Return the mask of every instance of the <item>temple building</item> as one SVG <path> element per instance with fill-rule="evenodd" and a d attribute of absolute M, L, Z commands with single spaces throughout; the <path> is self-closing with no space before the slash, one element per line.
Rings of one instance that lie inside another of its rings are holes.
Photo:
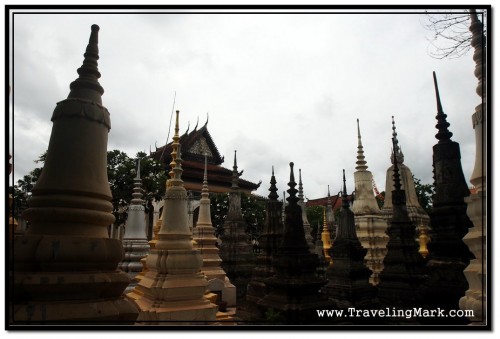
<path fill-rule="evenodd" d="M 57 103 L 51 119 L 53 123 L 46 158 L 42 172 L 33 189 L 28 209 L 24 210 L 23 217 L 31 223 L 24 235 L 16 237 L 14 243 L 14 270 L 13 275 L 11 324 L 39 325 L 44 324 L 134 324 L 139 312 L 134 304 L 123 297 L 123 292 L 131 280 L 127 275 L 116 267 L 123 258 L 123 249 L 120 240 L 109 238 L 107 228 L 115 219 L 112 213 L 112 197 L 107 174 L 107 150 L 108 134 L 111 127 L 110 113 L 102 104 L 103 89 L 98 81 L 101 76 L 97 66 L 99 57 L 98 40 L 99 26 L 92 24 L 90 38 L 84 56 L 83 65 L 77 70 L 79 77 L 70 84 L 70 92 L 67 98 Z"/>
<path fill-rule="evenodd" d="M 196 126 L 190 133 L 188 129 L 180 138 L 179 142 L 182 146 L 183 168 L 183 179 L 186 190 L 201 193 L 203 187 L 204 167 L 204 163 L 205 153 L 207 156 L 207 173 L 210 183 L 210 191 L 213 193 L 227 193 L 231 191 L 233 174 L 231 170 L 221 166 L 224 162 L 224 157 L 221 156 L 208 130 L 208 120 L 199 130 Z M 150 157 L 164 164 L 168 172 L 170 169 L 169 165 L 171 161 L 172 141 L 166 145 L 158 148 L 154 152 L 150 152 Z M 241 192 L 249 194 L 256 190 L 260 187 L 260 183 L 256 184 L 239 177 L 238 184 Z"/>
<path fill-rule="evenodd" d="M 355 187 L 355 199 L 352 206 L 352 210 L 354 214 L 357 235 L 362 245 L 367 251 L 365 258 L 365 263 L 372 272 L 370 279 L 370 283 L 377 285 L 379 281 L 378 277 L 383 268 L 383 260 L 387 251 L 386 246 L 388 239 L 386 232 L 387 226 L 387 219 L 382 215 L 374 194 L 372 184 L 372 174 L 368 169 L 364 154 L 359 125 L 359 119 L 357 120 L 358 128 L 358 152 L 354 175 Z"/>

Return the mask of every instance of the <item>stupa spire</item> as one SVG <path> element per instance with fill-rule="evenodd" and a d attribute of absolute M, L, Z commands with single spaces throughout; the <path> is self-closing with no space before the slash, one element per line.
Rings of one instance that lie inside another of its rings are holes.
<path fill-rule="evenodd" d="M 299 183 L 298 196 L 299 200 L 303 200 L 303 187 L 301 175 L 301 169 L 299 169 Z"/>
<path fill-rule="evenodd" d="M 171 169 L 169 173 L 170 177 L 167 181 L 167 187 L 172 186 L 170 185 L 177 186 L 182 186 L 183 182 L 181 176 L 183 171 L 181 165 L 181 146 L 179 142 L 180 137 L 179 134 L 179 109 L 176 112 L 176 119 L 173 139 L 171 156 L 172 160 L 170 163 L 170 167 Z"/>
<path fill-rule="evenodd" d="M 361 138 L 359 123 L 359 119 L 357 119 L 358 140 L 358 152 L 357 150 L 358 156 L 357 154 L 356 170 L 365 170 L 369 167 L 366 164 L 363 148 Z"/>
<path fill-rule="evenodd" d="M 342 207 L 345 208 L 349 208 L 349 201 L 347 197 L 346 184 L 345 173 L 345 169 L 343 169 L 343 183 L 342 200 Z"/>
<path fill-rule="evenodd" d="M 438 129 L 438 133 L 434 136 L 439 140 L 439 143 L 450 141 L 451 136 L 454 135 L 447 128 L 451 125 L 446 121 L 447 115 L 443 111 L 441 103 L 439 91 L 437 81 L 436 74 L 437 73 L 433 72 L 433 76 L 436 96 L 437 106 L 437 113 L 436 117 L 437 121 L 436 128 Z"/>
<path fill-rule="evenodd" d="M 393 172 L 394 184 L 395 191 L 401 191 L 401 183 L 399 171 L 398 162 L 394 162 L 394 168 Z M 393 145 L 393 156 L 396 157 L 397 157 L 397 140 L 394 136 L 392 139 Z"/>
<path fill-rule="evenodd" d="M 399 164 L 402 164 L 404 161 L 404 156 L 398 142 L 396 128 L 394 118 L 394 116 L 392 116 L 392 127 L 393 133 L 392 133 L 394 141 L 393 143 L 394 151 L 391 155 L 391 161 L 394 165 L 396 159 Z"/>
<path fill-rule="evenodd" d="M 237 151 L 235 149 L 234 154 L 234 161 L 233 168 L 232 185 L 232 189 L 237 190 L 239 187 L 238 182 L 239 176 L 238 172 L 237 159 L 236 153 Z"/>
<path fill-rule="evenodd" d="M 205 153 L 204 156 L 205 160 L 204 169 L 203 183 L 202 190 L 202 197 L 205 193 L 206 194 L 208 198 L 208 187 L 207 170 L 207 153 Z"/>
<path fill-rule="evenodd" d="M 68 98 L 81 98 L 83 93 L 89 90 L 97 91 L 100 95 L 92 97 L 96 98 L 103 94 L 104 90 L 97 80 L 102 76 L 98 70 L 99 49 L 98 48 L 98 38 L 99 26 L 95 24 L 91 26 L 91 33 L 87 47 L 84 56 L 84 60 L 82 66 L 77 71 L 79 75 L 79 78 L 72 82 L 70 86 L 71 91 Z M 102 101 L 99 98 L 98 103 L 102 105 Z"/>
<path fill-rule="evenodd" d="M 270 183 L 271 185 L 269 189 L 270 193 L 268 196 L 270 200 L 275 201 L 277 201 L 279 197 L 279 196 L 277 193 L 278 190 L 276 186 L 276 180 L 274 172 L 274 166 L 272 166 L 272 174 Z"/>
<path fill-rule="evenodd" d="M 288 203 L 293 206 L 297 205 L 297 203 L 299 199 L 296 195 L 298 191 L 295 187 L 297 185 L 295 181 L 294 172 L 293 170 L 294 164 L 293 162 L 290 162 L 290 179 L 288 185 L 290 188 L 286 191 L 289 193 L 289 197 L 287 199 Z"/>
<path fill-rule="evenodd" d="M 140 179 L 140 160 L 142 159 L 138 158 L 137 163 L 137 172 L 136 179 Z"/>

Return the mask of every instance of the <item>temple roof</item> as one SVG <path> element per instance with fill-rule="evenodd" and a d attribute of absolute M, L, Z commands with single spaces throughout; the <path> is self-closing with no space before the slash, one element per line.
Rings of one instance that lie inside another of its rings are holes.
<path fill-rule="evenodd" d="M 326 206 L 329 198 L 331 201 L 332 209 L 335 210 L 341 207 L 342 205 L 342 197 L 338 195 L 333 195 L 335 196 L 326 197 L 315 199 L 308 199 L 306 203 L 306 207 L 319 206 Z M 347 199 L 347 200 L 352 201 L 352 196 L 348 194 Z"/>
<path fill-rule="evenodd" d="M 180 138 L 182 165 L 183 171 L 182 178 L 184 182 L 203 182 L 204 171 L 205 153 L 207 154 L 207 169 L 208 181 L 211 186 L 218 186 L 227 187 L 229 192 L 232 182 L 233 171 L 221 166 L 225 158 L 221 156 L 207 128 L 208 121 L 199 129 L 196 128 L 190 132 L 186 131 Z M 172 144 L 171 142 L 166 145 L 161 147 L 157 147 L 155 152 L 150 152 L 150 157 L 165 164 L 168 172 L 171 160 Z M 240 177 L 237 184 L 243 189 L 253 191 L 260 187 L 260 183 L 256 184 L 249 181 L 245 180 Z"/>

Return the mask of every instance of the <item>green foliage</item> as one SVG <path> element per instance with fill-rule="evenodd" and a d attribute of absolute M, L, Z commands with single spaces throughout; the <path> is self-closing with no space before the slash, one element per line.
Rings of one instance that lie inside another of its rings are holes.
<path fill-rule="evenodd" d="M 286 320 L 284 316 L 282 315 L 280 311 L 275 310 L 271 308 L 268 308 L 265 313 L 264 317 L 266 321 L 273 322 L 282 322 Z"/>
<path fill-rule="evenodd" d="M 313 238 L 316 239 L 317 232 L 318 230 L 318 225 L 321 229 L 323 222 L 323 209 L 325 209 L 321 206 L 309 206 L 311 207 L 306 207 L 306 212 L 309 223 L 311 225 L 312 233 Z"/>
<path fill-rule="evenodd" d="M 259 237 L 263 227 L 265 218 L 265 201 L 259 199 L 254 196 L 241 193 L 241 205 L 243 217 L 248 226 L 246 232 L 251 239 L 255 239 Z M 212 223 L 215 228 L 215 235 L 219 237 L 223 234 L 223 227 L 229 206 L 229 194 L 226 193 L 210 194 L 211 206 L 211 217 Z"/>
<path fill-rule="evenodd" d="M 434 185 L 428 184 L 422 184 L 420 179 L 419 179 L 414 176 L 413 175 L 413 180 L 415 185 L 416 195 L 417 193 L 418 200 L 422 208 L 428 213 L 429 213 L 432 208 L 432 201 L 434 193 Z"/>

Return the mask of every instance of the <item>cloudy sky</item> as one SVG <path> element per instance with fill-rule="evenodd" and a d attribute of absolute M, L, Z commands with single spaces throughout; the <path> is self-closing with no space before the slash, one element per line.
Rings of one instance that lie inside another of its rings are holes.
<path fill-rule="evenodd" d="M 475 147 L 471 116 L 481 99 L 475 94 L 476 82 L 472 52 L 458 59 L 437 60 L 429 56 L 431 32 L 424 28 L 425 17 L 420 9 L 409 15 L 392 10 L 364 12 L 355 8 L 347 13 L 337 10 L 279 14 L 271 12 L 263 13 L 213 14 L 194 9 L 180 13 L 172 10 L 143 13 L 129 11 L 53 14 L 42 12 L 18 13 L 13 16 L 13 64 L 10 68 L 10 81 L 12 85 L 11 126 L 14 130 L 14 182 L 38 165 L 33 162 L 47 148 L 52 126 L 50 119 L 56 103 L 68 97 L 70 83 L 77 78 L 76 69 L 81 66 L 92 23 L 100 26 L 99 38 L 101 83 L 104 89 L 103 102 L 111 114 L 112 128 L 109 134 L 108 150 L 119 149 L 131 156 L 166 143 L 175 94 L 175 109 L 180 110 L 181 131 L 194 126 L 199 118 L 201 127 L 210 115 L 208 129 L 225 160 L 224 167 L 231 168 L 234 149 L 238 151 L 238 163 L 245 179 L 263 183 L 256 193 L 267 197 L 271 168 L 274 164 L 279 190 L 285 190 L 289 175 L 288 163 L 292 161 L 301 169 L 306 197 L 312 199 L 325 196 L 329 184 L 333 195 L 341 188 L 342 169 L 346 170 L 348 192 L 353 190 L 357 145 L 356 119 L 359 118 L 366 160 L 380 191 L 385 190 L 385 175 L 390 163 L 392 129 L 391 116 L 395 117 L 399 142 L 405 156 L 405 164 L 425 183 L 432 183 L 432 147 L 435 143 L 436 105 L 432 74 L 436 70 L 443 108 L 451 125 L 452 139 L 460 143 L 464 173 L 468 183 L 473 168 Z"/>

